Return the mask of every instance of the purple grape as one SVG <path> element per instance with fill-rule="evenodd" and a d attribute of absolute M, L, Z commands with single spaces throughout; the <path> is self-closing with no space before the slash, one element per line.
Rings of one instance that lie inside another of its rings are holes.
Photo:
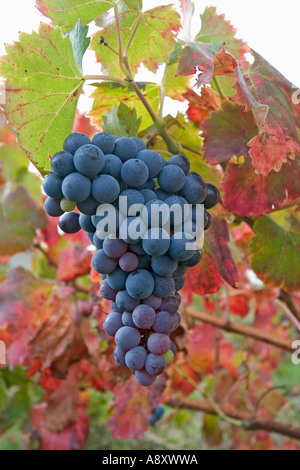
<path fill-rule="evenodd" d="M 153 295 L 150 296 L 142 301 L 142 303 L 148 305 L 154 309 L 154 310 L 158 310 L 160 308 L 162 303 L 162 299 Z"/>
<path fill-rule="evenodd" d="M 107 280 L 105 280 L 101 283 L 100 288 L 100 293 L 104 299 L 111 301 L 114 301 L 116 297 L 117 293 L 117 291 L 111 288 L 108 283 Z"/>
<path fill-rule="evenodd" d="M 145 349 L 141 346 L 137 346 L 126 353 L 125 360 L 126 365 L 130 370 L 135 371 L 140 370 L 144 368 L 147 357 L 147 353 Z"/>
<path fill-rule="evenodd" d="M 173 321 L 172 326 L 171 333 L 175 331 L 178 327 L 179 326 L 181 321 L 181 317 L 179 313 L 180 312 L 176 312 L 173 316 Z"/>
<path fill-rule="evenodd" d="M 118 308 L 124 312 L 124 311 L 131 312 L 140 304 L 140 300 L 132 298 L 127 292 L 126 290 L 122 290 L 124 291 L 119 291 L 116 296 L 115 301 Z"/>
<path fill-rule="evenodd" d="M 152 376 L 144 369 L 143 369 L 135 372 L 135 377 L 138 383 L 143 386 L 148 386 L 152 385 L 155 381 L 156 380 L 156 376 Z"/>
<path fill-rule="evenodd" d="M 179 302 L 177 297 L 175 293 L 175 296 L 172 296 L 164 298 L 160 307 L 160 311 L 167 311 L 172 314 L 175 314 L 177 311 L 179 307 Z"/>
<path fill-rule="evenodd" d="M 122 322 L 124 326 L 136 327 L 132 319 L 132 313 L 131 313 L 124 311 L 122 315 Z"/>
<path fill-rule="evenodd" d="M 139 332 L 136 328 L 126 326 L 122 326 L 117 332 L 115 336 L 115 340 L 117 345 L 126 351 L 127 351 L 134 348 L 139 345 L 139 344 L 141 340 L 141 336 Z"/>
<path fill-rule="evenodd" d="M 174 342 L 172 341 L 171 340 L 171 344 L 170 348 L 174 355 L 175 358 L 177 354 L 177 348 Z"/>
<path fill-rule="evenodd" d="M 166 363 L 163 357 L 153 354 L 150 353 L 147 357 L 145 367 L 146 370 L 151 376 L 155 376 L 159 375 L 164 372 L 164 371 L 166 367 Z"/>
<path fill-rule="evenodd" d="M 115 335 L 119 329 L 123 327 L 122 319 L 122 315 L 120 313 L 116 312 L 112 312 L 108 314 L 103 323 L 103 327 L 106 333 L 111 336 L 115 336 Z"/>
<path fill-rule="evenodd" d="M 148 305 L 144 304 L 142 304 L 137 307 L 133 310 L 132 318 L 135 324 L 138 328 L 145 329 L 151 328 L 156 318 L 156 314 L 154 309 Z"/>
<path fill-rule="evenodd" d="M 174 315 L 173 315 L 166 311 L 162 311 L 157 314 L 156 319 L 153 325 L 153 330 L 158 333 L 169 334 L 172 330 L 174 323 Z"/>
<path fill-rule="evenodd" d="M 121 268 L 122 269 L 127 272 L 132 272 L 136 270 L 138 266 L 139 262 L 138 256 L 133 253 L 129 252 L 128 252 L 121 257 L 119 261 L 119 265 Z"/>
<path fill-rule="evenodd" d="M 128 248 L 128 244 L 124 241 L 120 239 L 119 239 L 112 236 L 108 236 L 104 241 L 103 245 L 103 249 L 106 255 L 112 258 L 119 258 L 123 256 L 126 252 Z"/>
<path fill-rule="evenodd" d="M 112 258 L 108 257 L 105 253 L 103 249 L 100 249 L 93 255 L 92 260 L 92 266 L 96 272 L 104 274 L 109 274 L 113 272 L 116 268 L 118 264 L 118 261 Z"/>
<path fill-rule="evenodd" d="M 151 353 L 158 355 L 162 355 L 168 352 L 170 348 L 171 344 L 171 342 L 169 336 L 165 334 L 158 333 L 154 333 L 149 336 L 147 343 L 148 348 Z"/>
<path fill-rule="evenodd" d="M 113 353 L 113 357 L 117 365 L 122 366 L 126 366 L 125 359 L 126 351 L 123 350 L 123 349 L 118 346 L 117 345 L 114 349 Z"/>

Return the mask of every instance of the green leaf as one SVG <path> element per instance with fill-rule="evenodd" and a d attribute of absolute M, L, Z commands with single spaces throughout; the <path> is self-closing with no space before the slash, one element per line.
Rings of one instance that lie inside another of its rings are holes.
<path fill-rule="evenodd" d="M 288 231 L 278 225 L 269 216 L 265 216 L 255 222 L 254 227 L 255 237 L 253 238 L 250 246 L 252 255 L 251 260 L 251 266 L 258 276 L 268 285 L 274 287 L 281 287 L 289 291 L 295 291 L 300 289 L 300 234 L 292 231 Z"/>
<path fill-rule="evenodd" d="M 7 55 L 0 58 L 0 75 L 7 79 L 6 86 L 6 103 L 3 107 L 6 113 L 9 124 L 16 132 L 19 144 L 26 152 L 28 157 L 39 170 L 49 171 L 51 157 L 57 152 L 61 150 L 64 140 L 72 130 L 77 102 L 84 82 L 73 55 L 72 47 L 69 37 L 63 38 L 61 28 L 57 28 L 41 23 L 38 33 L 34 32 L 32 34 L 20 33 L 19 42 L 6 46 Z"/>
<path fill-rule="evenodd" d="M 91 96 L 94 99 L 92 111 L 88 115 L 92 117 L 93 124 L 101 128 L 102 124 L 102 115 L 115 106 L 121 103 L 128 104 L 136 109 L 137 114 L 142 117 L 142 130 L 148 127 L 152 124 L 152 120 L 144 106 L 136 94 L 132 89 L 112 83 L 104 82 L 96 86 L 98 87 L 93 92 Z M 160 86 L 154 83 L 149 83 L 143 86 L 144 85 L 138 83 L 144 95 L 154 111 L 157 112 L 160 100 Z"/>
<path fill-rule="evenodd" d="M 128 62 L 133 74 L 136 74 L 139 66 L 142 62 L 151 72 L 156 72 L 159 65 L 163 63 L 168 62 L 170 53 L 173 51 L 175 44 L 175 35 L 178 31 L 180 27 L 180 18 L 178 13 L 174 10 L 173 5 L 161 6 L 145 12 L 141 11 L 141 2 L 137 1 L 131 1 L 132 7 L 125 11 L 119 13 L 119 19 L 122 43 L 124 46 L 124 50 L 131 36 L 132 31 L 141 16 L 142 20 L 133 39 L 129 52 Z M 118 40 L 114 21 L 110 21 L 104 29 L 98 32 L 93 36 L 91 47 L 95 52 L 98 60 L 102 64 L 104 72 L 119 76 L 120 72 L 118 56 L 104 45 L 99 45 L 101 35 L 109 45 L 116 50 L 118 50 Z"/>
<path fill-rule="evenodd" d="M 292 363 L 291 361 L 284 363 L 280 364 L 278 368 L 273 372 L 274 384 L 276 386 L 284 386 L 288 388 L 291 388 L 300 384 L 300 367 Z"/>
<path fill-rule="evenodd" d="M 80 18 L 83 24 L 87 24 L 91 22 L 103 13 L 112 7 L 114 1 L 110 0 L 103 1 L 95 0 L 37 0 L 36 3 L 37 7 L 44 16 L 51 18 L 54 24 L 63 27 L 64 31 L 67 31 L 72 28 L 77 22 L 78 18 Z"/>
<path fill-rule="evenodd" d="M 46 224 L 46 219 L 44 211 L 30 197 L 28 193 L 24 187 L 20 186 L 6 194 L 5 192 L 0 200 L 0 256 L 9 255 L 26 250 L 31 246 L 32 241 L 35 236 L 36 229 L 41 228 L 45 228 Z"/>
<path fill-rule="evenodd" d="M 123 102 L 118 106 L 114 106 L 113 110 L 109 110 L 105 116 L 103 114 L 103 131 L 108 132 L 112 134 L 120 137 L 125 136 L 125 137 L 136 136 L 141 123 L 142 119 L 137 117 L 137 113 L 135 109 L 127 107 Z"/>
<path fill-rule="evenodd" d="M 79 19 L 76 24 L 74 28 L 65 35 L 69 36 L 72 46 L 74 57 L 78 68 L 82 73 L 82 63 L 83 57 L 86 51 L 90 44 L 90 38 L 87 38 L 88 26 L 83 25 L 80 19 Z"/>

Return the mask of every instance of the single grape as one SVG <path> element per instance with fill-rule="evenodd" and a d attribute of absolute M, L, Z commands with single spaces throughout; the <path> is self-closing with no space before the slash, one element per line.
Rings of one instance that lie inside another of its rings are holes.
<path fill-rule="evenodd" d="M 143 248 L 142 243 L 143 242 L 139 242 L 139 243 L 133 245 L 129 245 L 128 250 L 129 248 L 129 251 L 134 253 L 138 255 L 139 256 L 146 255 L 146 254 Z"/>
<path fill-rule="evenodd" d="M 163 357 L 159 355 L 152 354 L 150 353 L 147 357 L 146 361 L 145 366 L 146 371 L 152 376 L 156 376 L 162 374 L 164 371 L 166 367 L 166 363 Z"/>
<path fill-rule="evenodd" d="M 117 267 L 113 272 L 107 275 L 107 280 L 110 286 L 111 287 L 116 290 L 119 291 L 125 290 L 127 278 L 128 278 L 128 274 L 119 267 Z M 133 297 L 130 291 L 127 292 Z"/>
<path fill-rule="evenodd" d="M 62 189 L 63 179 L 55 174 L 51 173 L 45 176 L 43 183 L 43 189 L 46 194 L 50 197 L 54 199 L 62 199 L 64 195 L 63 196 Z"/>
<path fill-rule="evenodd" d="M 180 195 L 190 204 L 196 205 L 197 204 L 202 204 L 205 200 L 208 194 L 208 190 L 207 185 L 200 175 L 194 172 L 190 172 L 185 178 L 185 183 L 183 187 L 180 192 Z"/>
<path fill-rule="evenodd" d="M 103 249 L 99 249 L 101 250 L 96 251 L 93 256 L 92 259 L 92 266 L 95 271 L 99 273 L 108 274 L 112 273 L 116 268 L 119 262 L 115 259 L 108 257 L 105 253 Z"/>
<path fill-rule="evenodd" d="M 85 231 L 90 233 L 94 233 L 95 232 L 95 228 L 92 223 L 91 218 L 91 216 L 82 214 L 80 214 L 79 219 L 79 223 L 81 228 Z"/>
<path fill-rule="evenodd" d="M 74 158 L 74 165 L 78 172 L 88 177 L 95 176 L 100 173 L 104 166 L 105 162 L 104 155 L 100 148 L 94 145 L 89 144 L 80 147 L 75 153 Z"/>
<path fill-rule="evenodd" d="M 167 365 L 171 364 L 174 360 L 175 357 L 173 352 L 171 349 L 165 354 L 161 356 L 164 358 L 166 365 Z"/>
<path fill-rule="evenodd" d="M 170 222 L 172 226 L 176 225 L 181 224 L 188 218 L 190 210 L 189 206 L 186 200 L 180 196 L 171 196 L 166 199 L 164 203 L 168 205 L 170 213 Z"/>
<path fill-rule="evenodd" d="M 180 261 L 186 261 L 192 257 L 197 249 L 197 247 L 193 238 L 191 235 L 184 233 L 175 233 L 171 238 L 170 244 L 170 248 L 168 254 L 174 259 Z"/>
<path fill-rule="evenodd" d="M 79 213 L 75 212 L 70 212 L 62 215 L 59 220 L 59 226 L 62 231 L 68 234 L 73 234 L 79 232 L 81 228 L 79 224 Z"/>
<path fill-rule="evenodd" d="M 184 187 L 185 183 L 185 174 L 183 170 L 179 166 L 173 165 L 168 165 L 163 168 L 158 177 L 158 182 L 162 190 L 168 193 L 175 193 L 179 191 Z"/>
<path fill-rule="evenodd" d="M 109 256 L 112 258 L 118 258 L 118 259 L 123 256 L 126 252 L 128 248 L 128 245 L 124 240 L 110 236 L 104 240 L 103 247 L 103 249 L 107 256 Z"/>
<path fill-rule="evenodd" d="M 138 328 L 145 329 L 151 328 L 156 318 L 156 314 L 154 309 L 148 305 L 145 304 L 141 304 L 135 308 L 132 314 L 132 318 L 134 323 Z"/>
<path fill-rule="evenodd" d="M 97 235 L 97 233 L 94 233 L 92 241 L 93 245 L 98 249 L 96 250 L 100 250 L 103 249 L 103 240 L 99 239 Z"/>
<path fill-rule="evenodd" d="M 176 291 L 180 291 L 184 286 L 185 284 L 185 280 L 184 276 L 180 276 L 176 277 L 173 276 L 173 277 L 175 284 L 175 289 Z"/>
<path fill-rule="evenodd" d="M 122 326 L 116 333 L 115 338 L 116 344 L 120 347 L 126 351 L 130 350 L 138 346 L 141 340 L 141 336 L 138 330 L 132 327 Z"/>
<path fill-rule="evenodd" d="M 175 282 L 172 276 L 159 276 L 155 274 L 153 275 L 154 281 L 154 287 L 153 294 L 158 297 L 162 298 L 172 296 L 175 292 Z"/>
<path fill-rule="evenodd" d="M 74 133 L 70 135 L 69 135 L 64 142 L 64 147 L 63 145 L 64 150 L 74 155 L 78 148 L 84 145 L 91 144 L 90 140 L 85 134 L 81 133 Z"/>
<path fill-rule="evenodd" d="M 124 291 L 119 291 L 116 296 L 115 299 L 111 299 L 111 300 L 115 300 L 115 302 L 117 306 L 121 311 L 132 312 L 140 303 L 141 302 L 137 299 L 132 298 L 127 292 L 126 290 L 122 290 Z"/>
<path fill-rule="evenodd" d="M 115 335 L 119 329 L 123 327 L 122 319 L 122 315 L 120 313 L 116 312 L 112 312 L 108 314 L 103 323 L 103 327 L 105 332 L 110 336 L 115 336 Z"/>
<path fill-rule="evenodd" d="M 125 356 L 125 361 L 126 365 L 131 371 L 135 371 L 140 370 L 144 368 L 147 357 L 147 353 L 145 349 L 140 346 L 138 346 L 128 351 Z"/>
<path fill-rule="evenodd" d="M 145 202 L 146 205 L 149 201 L 157 199 L 156 193 L 153 190 L 149 189 L 142 189 L 140 191 L 144 198 Z"/>
<path fill-rule="evenodd" d="M 47 214 L 52 217 L 59 217 L 64 214 L 64 212 L 61 208 L 60 204 L 60 200 L 54 199 L 50 197 L 49 197 L 45 200 L 44 205 L 44 209 Z"/>
<path fill-rule="evenodd" d="M 152 256 L 161 256 L 165 254 L 169 250 L 170 244 L 170 237 L 166 231 L 158 227 L 154 227 L 146 232 L 143 238 L 142 244 L 144 249 L 146 253 Z"/>
<path fill-rule="evenodd" d="M 114 349 L 113 354 L 114 361 L 115 361 L 117 365 L 121 366 L 125 366 L 126 365 L 125 360 L 126 351 L 123 350 L 123 349 L 118 346 L 117 345 Z"/>
<path fill-rule="evenodd" d="M 175 294 L 174 296 L 170 296 L 162 299 L 162 302 L 160 307 L 158 308 L 162 311 L 167 311 L 172 314 L 175 314 L 177 311 L 179 307 L 179 302 Z"/>
<path fill-rule="evenodd" d="M 92 141 L 92 144 L 98 147 L 99 147 L 104 154 L 112 154 L 114 150 L 115 146 L 116 137 L 111 135 L 111 134 L 104 132 L 100 132 L 102 133 L 97 133 L 94 137 Z"/>
<path fill-rule="evenodd" d="M 174 356 L 174 358 L 176 357 L 177 353 L 177 348 L 174 342 L 172 340 L 171 343 L 170 349 L 172 352 Z"/>
<path fill-rule="evenodd" d="M 109 154 L 105 155 L 105 163 L 104 168 L 103 168 L 101 173 L 109 175 L 113 177 L 118 180 L 120 179 L 121 175 L 122 161 L 116 155 L 112 154 Z"/>
<path fill-rule="evenodd" d="M 131 207 L 136 204 L 142 206 L 144 205 L 145 201 L 143 196 L 140 191 L 133 189 L 128 189 L 120 193 L 120 198 L 128 198 L 120 200 L 119 209 L 124 215 L 128 215 L 128 212 Z"/>
<path fill-rule="evenodd" d="M 208 188 L 207 196 L 204 202 L 204 205 L 205 209 L 210 209 L 214 207 L 219 203 L 221 198 L 220 193 L 216 186 L 215 186 L 211 184 L 207 184 L 207 190 Z"/>
<path fill-rule="evenodd" d="M 183 267 L 187 268 L 189 267 L 193 267 L 199 264 L 201 260 L 202 256 L 202 252 L 199 248 L 199 250 L 196 250 L 193 255 L 189 260 L 185 261 L 181 261 L 182 268 Z"/>
<path fill-rule="evenodd" d="M 140 151 L 139 151 L 137 155 L 137 158 L 144 162 L 147 166 L 149 171 L 149 176 L 152 178 L 156 178 L 164 167 L 163 162 L 160 155 L 154 151 L 145 149 Z"/>
<path fill-rule="evenodd" d="M 111 301 L 115 301 L 116 297 L 116 296 L 118 292 L 111 288 L 108 283 L 107 280 L 105 280 L 101 283 L 100 288 L 100 293 L 104 299 Z"/>
<path fill-rule="evenodd" d="M 135 377 L 138 383 L 143 386 L 148 386 L 152 385 L 155 381 L 156 380 L 156 376 L 153 376 L 149 374 L 148 373 L 145 369 L 143 369 L 135 372 Z"/>
<path fill-rule="evenodd" d="M 99 206 L 99 202 L 95 200 L 91 195 L 87 200 L 78 203 L 77 206 L 81 213 L 92 216 L 93 215 L 96 213 Z"/>
<path fill-rule="evenodd" d="M 122 138 L 118 138 L 115 142 L 114 154 L 116 155 L 124 162 L 130 159 L 135 157 L 137 153 L 137 148 L 135 142 L 129 138 L 125 137 L 120 137 Z"/>
<path fill-rule="evenodd" d="M 111 309 L 115 312 L 123 314 L 123 311 L 117 307 L 116 303 L 113 301 L 111 303 Z"/>
<path fill-rule="evenodd" d="M 137 299 L 144 299 L 148 297 L 153 293 L 154 287 L 154 280 L 152 275 L 148 270 L 139 269 L 128 275 L 126 282 L 126 289 L 130 296 Z"/>
<path fill-rule="evenodd" d="M 121 171 L 121 175 L 124 182 L 128 185 L 132 187 L 138 187 L 142 185 L 147 181 L 149 176 L 149 172 L 148 168 L 144 162 L 140 160 L 136 159 L 130 159 L 123 164 Z"/>
<path fill-rule="evenodd" d="M 92 194 L 94 199 L 102 203 L 111 203 L 115 201 L 118 197 L 120 193 L 120 185 L 116 179 L 109 175 L 101 175 L 93 180 L 92 187 Z"/>
<path fill-rule="evenodd" d="M 60 177 L 64 177 L 71 173 L 76 172 L 75 167 L 73 161 L 73 155 L 70 153 L 65 151 L 61 151 L 61 152 L 56 153 L 51 160 L 51 168 L 54 173 Z"/>
<path fill-rule="evenodd" d="M 178 266 L 178 261 L 171 258 L 168 254 L 164 254 L 164 255 L 156 257 L 152 257 L 151 261 L 151 265 L 154 272 L 159 275 L 162 276 L 168 276 L 173 274 L 176 270 Z"/>
<path fill-rule="evenodd" d="M 153 330 L 157 333 L 169 334 L 172 330 L 174 324 L 174 320 L 173 315 L 166 311 L 160 311 L 156 316 L 155 322 L 154 322 L 153 326 Z"/>
<path fill-rule="evenodd" d="M 65 212 L 70 212 L 74 211 L 76 207 L 76 203 L 72 201 L 70 201 L 64 197 L 63 197 L 61 201 L 60 200 L 60 205 L 61 209 Z"/>
<path fill-rule="evenodd" d="M 168 223 L 170 216 L 169 206 L 161 200 L 155 199 L 151 199 L 153 200 L 148 201 L 143 208 L 142 213 L 142 217 L 146 225 L 150 228 L 158 227 L 162 227 Z"/>
<path fill-rule="evenodd" d="M 164 354 L 168 352 L 171 346 L 171 342 L 169 336 L 165 334 L 157 333 L 152 333 L 149 337 L 147 342 L 147 346 L 149 350 L 152 354 L 159 355 L 160 355 Z"/>
<path fill-rule="evenodd" d="M 135 271 L 138 267 L 139 263 L 139 259 L 138 256 L 133 253 L 129 252 L 126 252 L 119 260 L 119 265 L 121 268 L 122 269 L 127 272 L 131 272 Z"/>
<path fill-rule="evenodd" d="M 158 310 L 160 307 L 162 303 L 162 299 L 153 295 L 150 296 L 142 301 L 144 305 L 145 304 L 148 305 L 154 309 L 154 310 Z"/>
<path fill-rule="evenodd" d="M 173 321 L 171 333 L 175 331 L 178 327 L 179 326 L 181 321 L 181 317 L 179 313 L 180 312 L 176 312 L 173 316 Z"/>
<path fill-rule="evenodd" d="M 167 165 L 175 165 L 181 168 L 185 174 L 186 175 L 189 173 L 190 169 L 190 163 L 187 157 L 183 155 L 174 155 L 168 160 Z"/>
<path fill-rule="evenodd" d="M 63 180 L 62 187 L 63 196 L 71 201 L 78 203 L 86 200 L 90 197 L 92 185 L 90 179 L 77 172 L 75 172 L 70 174 Z"/>
<path fill-rule="evenodd" d="M 126 312 L 125 310 L 122 315 L 122 322 L 124 326 L 136 327 L 135 326 L 135 325 L 132 318 L 132 313 L 130 312 Z"/>
<path fill-rule="evenodd" d="M 206 230 L 210 227 L 212 222 L 212 218 L 209 212 L 205 210 L 204 213 L 204 230 Z"/>

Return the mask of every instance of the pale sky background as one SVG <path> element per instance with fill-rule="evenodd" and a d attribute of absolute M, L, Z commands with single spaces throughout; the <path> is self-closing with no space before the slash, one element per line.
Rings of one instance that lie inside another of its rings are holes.
<path fill-rule="evenodd" d="M 213 5 L 217 7 L 217 12 L 225 14 L 227 19 L 238 29 L 237 37 L 243 39 L 273 65 L 294 84 L 300 87 L 300 4 L 300 0 L 250 0 L 246 1 L 236 0 L 195 0 L 196 10 L 193 32 L 195 34 L 199 31 L 200 25 L 199 14 L 208 6 Z M 0 54 L 5 54 L 4 43 L 9 43 L 17 39 L 19 31 L 31 32 L 32 29 L 37 31 L 40 21 L 47 21 L 35 7 L 35 0 L 2 0 L 2 6 L 0 10 Z M 84 64 L 84 74 L 99 73 L 98 66 L 94 65 L 93 53 L 89 52 L 86 56 Z M 179 1 L 144 0 L 144 8 L 149 9 L 159 5 L 173 3 L 178 7 Z M 92 101 L 85 99 L 81 103 L 81 111 L 88 111 Z M 146 76 L 143 70 L 138 79 L 154 79 L 152 74 Z M 91 32 L 95 31 L 92 25 Z M 89 93 L 90 86 L 86 89 Z"/>

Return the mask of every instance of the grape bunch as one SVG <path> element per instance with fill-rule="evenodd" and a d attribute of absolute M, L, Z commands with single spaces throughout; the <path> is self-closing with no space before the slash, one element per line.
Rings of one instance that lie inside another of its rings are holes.
<path fill-rule="evenodd" d="M 100 290 L 102 297 L 111 302 L 111 311 L 104 320 L 104 329 L 107 334 L 115 337 L 114 361 L 121 366 L 127 366 L 132 372 L 140 385 L 148 386 L 154 383 L 156 379 L 176 357 L 176 347 L 170 336 L 180 324 L 180 315 L 178 311 L 181 301 L 180 291 L 184 286 L 186 270 L 200 263 L 202 254 L 198 242 L 204 230 L 209 229 L 212 219 L 208 211 L 220 201 L 219 190 L 213 185 L 206 183 L 199 174 L 190 171 L 190 161 L 183 155 L 174 155 L 167 162 L 160 154 L 148 149 L 141 139 L 134 137 L 119 137 L 103 132 L 95 135 L 92 141 L 82 133 L 73 133 L 65 140 L 63 150 L 54 155 L 51 161 L 51 172 L 44 179 L 43 188 L 48 197 L 45 201 L 45 211 L 50 216 L 59 218 L 58 225 L 63 232 L 70 234 L 85 230 L 96 249 L 92 259 L 92 266 L 102 279 Z M 202 218 L 199 224 L 198 207 L 202 208 Z"/>

